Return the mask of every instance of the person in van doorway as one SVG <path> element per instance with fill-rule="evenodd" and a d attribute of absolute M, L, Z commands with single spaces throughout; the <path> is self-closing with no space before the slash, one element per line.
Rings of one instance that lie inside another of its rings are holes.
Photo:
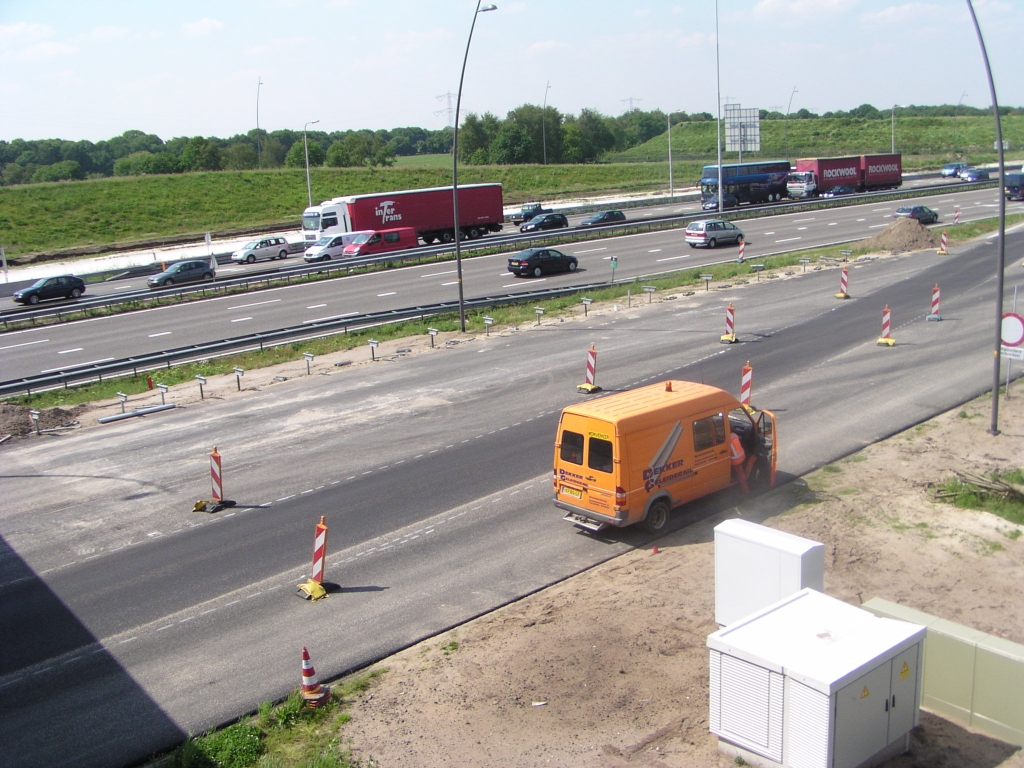
<path fill-rule="evenodd" d="M 739 437 L 736 432 L 732 432 L 730 440 L 731 458 L 732 469 L 736 478 L 745 494 L 749 495 L 750 491 L 747 480 L 746 454 Z"/>

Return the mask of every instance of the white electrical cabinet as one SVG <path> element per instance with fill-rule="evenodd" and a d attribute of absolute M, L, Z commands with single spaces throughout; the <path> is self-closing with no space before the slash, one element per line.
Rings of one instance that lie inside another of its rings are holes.
<path fill-rule="evenodd" d="M 823 591 L 824 561 L 824 544 L 744 520 L 730 519 L 715 526 L 715 586 L 716 620 L 719 625 L 726 626 L 805 588 Z"/>
<path fill-rule="evenodd" d="M 801 768 L 855 768 L 872 765 L 909 748 L 909 731 L 918 724 L 925 627 L 880 617 L 811 589 L 805 589 L 708 636 L 710 654 L 710 731 L 719 737 L 719 750 L 759 766 Z"/>

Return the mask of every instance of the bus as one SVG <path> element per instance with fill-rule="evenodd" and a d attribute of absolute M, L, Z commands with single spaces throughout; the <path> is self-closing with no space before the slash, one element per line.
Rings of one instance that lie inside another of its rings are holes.
<path fill-rule="evenodd" d="M 787 198 L 786 179 L 791 170 L 789 161 L 764 161 L 762 162 L 727 164 L 722 165 L 722 178 L 725 192 L 733 194 L 739 203 L 763 203 L 780 201 Z M 718 193 L 718 165 L 708 165 L 703 168 L 700 184 L 702 201 L 706 201 Z"/>

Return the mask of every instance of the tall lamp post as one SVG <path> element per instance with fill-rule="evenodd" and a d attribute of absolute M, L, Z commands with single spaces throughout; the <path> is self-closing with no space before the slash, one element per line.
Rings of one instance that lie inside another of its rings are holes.
<path fill-rule="evenodd" d="M 791 111 L 792 103 L 794 96 L 798 92 L 796 86 L 794 86 L 787 108 L 787 112 L 785 118 L 786 155 L 787 161 L 790 157 L 789 148 L 789 133 L 788 128 L 789 116 Z"/>
<path fill-rule="evenodd" d="M 460 328 L 463 333 L 466 329 L 463 280 L 461 256 L 461 237 L 458 194 L 458 141 L 459 117 L 465 70 L 476 20 L 478 14 L 485 12 L 496 10 L 497 6 L 493 4 L 481 7 L 481 0 L 477 0 L 477 4 L 475 9 L 467 43 L 461 71 L 455 113 L 452 155 L 453 181 L 453 207 L 455 250 L 457 269 L 457 278 L 459 302 Z"/>
<path fill-rule="evenodd" d="M 1001 350 L 1005 257 L 1005 225 L 1006 197 L 1002 192 L 1005 188 L 1005 161 L 999 109 L 992 72 L 985 44 L 971 0 L 966 0 L 978 38 L 986 70 L 990 91 L 995 122 L 999 169 L 999 219 L 997 277 L 996 326 L 994 350 L 993 393 L 990 428 L 988 432 L 993 435 L 998 434 L 998 413 L 999 379 L 1001 360 L 1000 354 Z"/>
<path fill-rule="evenodd" d="M 547 94 L 550 89 L 550 81 L 547 81 L 544 100 L 543 99 L 542 116 L 542 133 L 543 155 L 543 164 L 547 165 L 546 142 L 546 102 Z"/>
<path fill-rule="evenodd" d="M 671 111 L 668 116 L 668 158 L 669 172 L 670 198 L 674 198 L 673 162 L 672 161 L 672 140 L 671 131 L 672 127 L 671 118 Z"/>
<path fill-rule="evenodd" d="M 316 124 L 320 121 L 318 120 L 306 122 L 304 126 L 303 133 L 305 158 L 306 178 L 307 182 L 308 204 L 310 208 L 313 205 L 312 200 L 309 164 L 307 135 L 306 131 L 309 125 Z"/>
<path fill-rule="evenodd" d="M 259 77 L 258 82 L 256 106 L 256 146 L 258 162 L 258 168 L 261 168 L 260 132 L 259 125 L 259 99 L 262 82 L 261 77 Z"/>
<path fill-rule="evenodd" d="M 718 180 L 717 191 L 718 211 L 721 215 L 724 209 L 723 194 L 723 180 L 722 157 L 721 134 L 721 98 L 720 75 L 719 40 L 718 7 L 718 0 L 715 1 L 715 9 L 716 49 L 716 71 L 717 113 L 716 131 L 717 147 Z"/>
<path fill-rule="evenodd" d="M 895 137 L 895 108 L 906 108 L 907 105 L 902 105 L 894 104 L 891 113 L 891 153 L 895 154 L 896 150 Z"/>
<path fill-rule="evenodd" d="M 957 144 L 956 129 L 958 113 L 962 103 L 968 92 L 963 91 L 959 101 L 954 112 L 953 129 L 953 149 L 954 157 L 958 156 L 957 149 Z"/>

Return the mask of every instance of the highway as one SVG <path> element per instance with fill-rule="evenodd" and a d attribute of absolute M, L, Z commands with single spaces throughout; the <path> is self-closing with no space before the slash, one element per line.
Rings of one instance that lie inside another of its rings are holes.
<path fill-rule="evenodd" d="M 279 287 L 242 295 L 224 296 L 184 305 L 168 305 L 138 312 L 0 334 L 4 381 L 33 375 L 310 322 L 455 299 L 457 295 L 456 268 L 453 262 L 439 262 L 368 274 L 358 273 L 320 282 Z M 592 283 L 611 279 L 610 256 L 619 258 L 615 279 L 626 279 L 735 258 L 736 248 L 692 249 L 686 246 L 682 229 L 585 241 L 560 248 L 579 257 L 579 272 L 527 280 L 510 275 L 505 267 L 508 252 L 463 260 L 466 297 L 502 295 L 545 287 Z M 750 260 L 769 254 L 868 237 L 890 224 L 896 206 L 915 202 L 910 200 L 768 216 L 739 222 L 747 237 L 746 258 Z M 921 199 L 944 215 L 940 226 L 950 226 L 955 205 L 961 207 L 961 222 L 994 216 L 999 196 L 994 188 Z M 1024 211 L 1024 203 L 1010 203 L 1009 211 Z"/>
<path fill-rule="evenodd" d="M 931 251 L 851 264 L 851 301 L 835 300 L 837 271 L 823 270 L 657 302 L 622 312 L 604 311 L 388 361 L 352 366 L 252 389 L 150 418 L 1 446 L 4 505 L 0 518 L 0 737 L 7 765 L 126 765 L 287 692 L 299 683 L 299 648 L 309 646 L 322 679 L 358 667 L 650 540 L 634 530 L 586 536 L 562 521 L 551 503 L 551 447 L 558 410 L 584 397 L 575 392 L 590 343 L 599 349 L 598 383 L 610 391 L 671 377 L 695 379 L 736 391 L 743 362 L 754 365 L 753 403 L 778 413 L 783 476 L 799 475 L 982 393 L 991 383 L 995 247 L 986 240 L 939 257 Z M 322 514 L 331 526 L 327 578 L 341 588 L 315 605 L 294 597 L 294 585 L 308 576 L 313 525 Z M 225 491 L 239 506 L 213 516 L 190 512 L 192 502 L 209 494 L 207 453 L 216 444 L 224 457 Z M 731 491 L 676 511 L 670 524 L 676 528 L 736 503 Z M 740 344 L 720 345 L 725 304 L 736 305 Z M 892 307 L 895 348 L 877 347 L 881 307 Z M 925 323 L 933 283 L 942 286 L 944 322 Z M 790 221 L 771 224 L 780 239 L 809 224 Z M 1024 273 L 1013 262 L 1008 267 L 1007 296 Z M 1007 255 L 1020 256 L 1024 235 L 1008 238 Z M 883 211 L 866 212 L 861 223 L 866 228 L 885 219 Z M 648 240 L 629 244 L 633 255 L 652 250 Z M 401 270 L 405 281 L 425 280 L 417 270 Z M 745 224 L 758 240 L 773 236 Z"/>

